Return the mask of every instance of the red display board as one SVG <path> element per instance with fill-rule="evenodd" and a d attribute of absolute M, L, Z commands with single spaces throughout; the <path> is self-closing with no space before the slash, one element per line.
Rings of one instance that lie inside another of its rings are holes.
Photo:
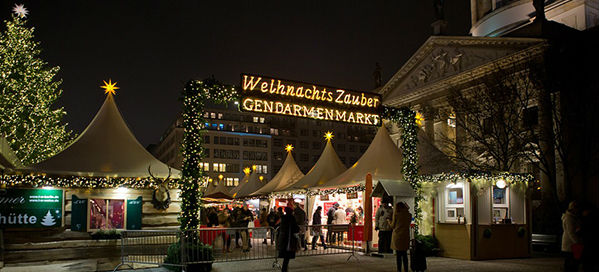
<path fill-rule="evenodd" d="M 364 226 L 362 225 L 356 225 L 351 227 L 350 226 L 350 230 L 348 234 L 348 240 L 358 241 L 362 241 L 363 240 L 364 230 Z"/>

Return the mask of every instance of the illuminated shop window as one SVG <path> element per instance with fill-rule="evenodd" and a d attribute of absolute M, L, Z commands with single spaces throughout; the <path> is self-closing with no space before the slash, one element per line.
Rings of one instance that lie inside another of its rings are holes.
<path fill-rule="evenodd" d="M 125 208 L 123 199 L 90 199 L 89 202 L 90 212 L 89 223 L 90 229 L 124 229 L 125 215 Z"/>
<path fill-rule="evenodd" d="M 464 218 L 465 214 L 464 209 L 464 186 L 463 182 L 459 182 L 455 184 L 451 183 L 445 187 L 445 220 L 451 222 L 456 221 L 457 223 L 459 217 Z"/>
<path fill-rule="evenodd" d="M 494 223 L 501 223 L 504 218 L 509 218 L 509 191 L 507 187 L 501 188 L 496 187 L 498 186 L 493 186 L 492 200 L 493 210 L 492 217 Z"/>

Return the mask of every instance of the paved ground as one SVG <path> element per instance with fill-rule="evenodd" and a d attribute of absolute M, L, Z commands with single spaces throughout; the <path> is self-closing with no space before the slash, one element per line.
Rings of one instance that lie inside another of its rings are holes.
<path fill-rule="evenodd" d="M 562 259 L 556 256 L 546 255 L 532 258 L 483 261 L 468 261 L 437 257 L 429 258 L 427 260 L 429 271 L 446 271 L 451 272 L 456 271 L 499 271 L 533 271 L 546 272 L 561 271 Z M 342 254 L 340 255 L 318 256 L 296 258 L 290 262 L 289 270 L 294 272 L 321 271 L 355 271 L 382 272 L 395 271 L 395 258 L 382 258 L 366 256 L 358 256 L 358 259 L 352 258 L 347 262 L 348 254 Z M 243 261 L 224 263 L 218 263 L 213 265 L 213 272 L 246 272 L 269 271 L 278 271 L 272 268 L 273 260 L 257 260 L 255 261 Z M 144 272 L 164 272 L 169 270 L 160 267 L 155 269 L 145 269 Z M 143 270 L 133 270 L 138 272 Z"/>

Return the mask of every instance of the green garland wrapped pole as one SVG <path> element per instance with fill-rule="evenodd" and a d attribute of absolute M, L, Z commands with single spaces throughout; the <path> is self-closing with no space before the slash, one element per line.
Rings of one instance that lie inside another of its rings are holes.
<path fill-rule="evenodd" d="M 181 208 L 182 212 L 179 219 L 180 223 L 180 227 L 181 231 L 198 229 L 200 225 L 201 193 L 201 188 L 202 184 L 205 180 L 205 174 L 200 167 L 199 164 L 206 154 L 202 146 L 204 126 L 205 121 L 203 117 L 205 102 L 223 103 L 227 103 L 237 98 L 237 93 L 234 87 L 224 85 L 213 78 L 210 78 L 202 81 L 193 80 L 189 82 L 184 89 L 183 96 L 183 134 L 182 149 L 183 161 L 182 176 L 180 180 L 181 197 L 182 199 Z"/>
<path fill-rule="evenodd" d="M 406 181 L 409 182 L 415 193 L 414 205 L 415 233 L 418 233 L 418 227 L 422 220 L 421 210 L 419 203 L 422 199 L 422 187 L 418 177 L 418 159 L 417 148 L 418 140 L 417 136 L 418 126 L 416 122 L 416 113 L 407 107 L 398 108 L 384 107 L 383 112 L 383 118 L 391 121 L 397 124 L 401 130 L 401 149 L 403 157 L 402 166 L 402 172 Z"/>

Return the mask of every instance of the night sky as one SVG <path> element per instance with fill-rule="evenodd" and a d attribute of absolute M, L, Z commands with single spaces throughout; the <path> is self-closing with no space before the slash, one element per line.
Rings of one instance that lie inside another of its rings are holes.
<path fill-rule="evenodd" d="M 0 6 L 0 19 L 8 19 L 15 3 L 23 3 L 29 11 L 28 25 L 35 27 L 36 40 L 41 42 L 42 56 L 50 65 L 62 67 L 58 77 L 62 79 L 63 94 L 58 103 L 67 111 L 66 121 L 75 133 L 80 133 L 91 120 L 101 105 L 105 96 L 99 87 L 104 79 L 118 81 L 117 104 L 133 132 L 144 146 L 156 142 L 181 109 L 179 99 L 184 83 L 191 79 L 202 79 L 212 75 L 224 83 L 239 84 L 241 72 L 260 74 L 357 90 L 370 90 L 374 88 L 373 72 L 377 61 L 383 67 L 383 82 L 387 81 L 422 44 L 430 36 L 434 13 L 432 0 L 342 1 L 311 0 L 297 1 L 286 0 L 272 1 L 249 0 L 243 1 L 92 1 L 22 1 L 4 0 Z M 446 0 L 446 12 L 449 35 L 467 35 L 470 27 L 470 13 L 469 0 Z"/>

